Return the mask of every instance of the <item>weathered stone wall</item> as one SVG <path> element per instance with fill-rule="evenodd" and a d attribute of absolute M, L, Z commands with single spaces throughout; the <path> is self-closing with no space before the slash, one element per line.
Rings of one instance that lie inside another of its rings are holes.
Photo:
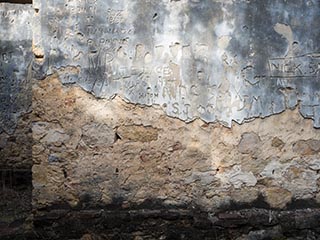
<path fill-rule="evenodd" d="M 23 225 L 31 213 L 32 177 L 31 169 L 33 164 L 32 157 L 31 106 L 32 96 L 31 75 L 32 55 L 32 33 L 31 26 L 32 22 L 33 10 L 31 5 L 16 5 L 0 3 L 0 22 L 1 26 L 0 35 L 0 238 L 6 235 L 22 233 L 26 226 Z"/>
<path fill-rule="evenodd" d="M 0 3 L 1 30 L 0 59 L 1 108 L 0 117 L 0 154 L 4 187 L 15 182 L 31 183 L 24 174 L 16 175 L 23 169 L 32 169 L 32 201 L 29 188 L 26 195 L 2 194 L 0 224 L 0 237 L 10 239 L 24 230 L 20 226 L 28 216 L 33 225 L 24 224 L 30 229 L 27 239 L 235 239 L 319 239 L 320 235 L 320 60 L 320 2 L 312 0 L 220 1 L 179 0 L 144 1 L 61 0 L 49 1 L 35 0 L 32 7 Z M 33 207 L 32 216 L 29 209 L 20 217 L 15 213 L 6 218 L 7 212 L 20 202 L 31 203 Z"/>
<path fill-rule="evenodd" d="M 123 204 L 141 203 L 147 199 L 159 199 L 169 204 L 180 205 L 194 203 L 208 210 L 228 206 L 233 201 L 237 203 L 251 203 L 261 195 L 272 208 L 284 208 L 297 199 L 316 199 L 320 166 L 320 133 L 312 127 L 312 121 L 303 119 L 296 109 L 265 119 L 258 119 L 242 125 L 235 125 L 231 130 L 216 124 L 207 124 L 199 120 L 186 124 L 179 120 L 167 117 L 160 109 L 138 106 L 126 103 L 118 97 L 110 101 L 97 99 L 77 87 L 64 87 L 55 75 L 38 83 L 34 88 L 33 115 L 33 134 L 34 142 L 33 153 L 34 163 L 33 170 L 34 174 L 35 202 L 40 207 L 65 201 L 72 206 L 79 204 L 83 198 L 90 199 L 89 204 L 110 204 L 117 199 L 122 199 Z"/>
<path fill-rule="evenodd" d="M 0 83 L 1 88 L 0 99 L 1 103 L 0 108 L 0 131 L 1 137 L 0 148 L 2 160 L 0 166 L 15 167 L 23 167 L 27 168 L 32 166 L 30 147 L 26 147 L 26 143 L 31 143 L 31 131 L 30 121 L 28 115 L 31 111 L 31 97 L 32 93 L 31 84 L 31 77 L 32 51 L 31 47 L 32 41 L 32 32 L 31 27 L 33 12 L 31 5 L 18 5 L 0 3 L 0 14 L 2 30 L 0 32 Z M 29 136 L 30 139 L 25 139 Z"/>
<path fill-rule="evenodd" d="M 62 85 L 56 74 L 34 85 L 33 118 L 35 122 L 33 126 L 34 140 L 33 155 L 34 207 L 39 210 L 35 225 L 41 229 L 44 225 L 57 236 L 61 236 L 67 228 L 74 230 L 68 232 L 70 237 L 87 231 L 86 218 L 92 219 L 91 228 L 96 233 L 102 233 L 102 228 L 106 228 L 105 236 L 126 237 L 140 236 L 146 239 L 159 239 L 161 235 L 175 239 L 197 239 L 197 236 L 206 236 L 210 239 L 234 239 L 251 230 L 251 236 L 289 236 L 296 237 L 300 234 L 310 234 L 307 229 L 318 225 L 319 212 L 306 210 L 308 207 L 315 208 L 319 207 L 319 169 L 320 137 L 311 120 L 304 119 L 297 110 L 289 110 L 277 115 L 264 119 L 258 119 L 242 125 L 236 124 L 230 129 L 217 124 L 207 124 L 200 120 L 187 124 L 177 119 L 167 117 L 160 108 L 139 106 L 126 103 L 117 96 L 113 101 L 97 99 L 78 87 Z M 158 224 L 175 226 L 170 231 L 146 224 L 150 220 Z M 251 209 L 247 211 L 221 214 L 227 210 Z M 50 228 L 52 221 L 57 223 L 56 227 Z M 77 221 L 76 227 L 68 222 Z M 49 211 L 52 215 L 52 219 L 46 216 Z M 129 222 L 132 229 L 122 222 Z M 269 229 L 265 232 L 256 230 Z M 304 209 L 299 212 L 293 209 Z"/>

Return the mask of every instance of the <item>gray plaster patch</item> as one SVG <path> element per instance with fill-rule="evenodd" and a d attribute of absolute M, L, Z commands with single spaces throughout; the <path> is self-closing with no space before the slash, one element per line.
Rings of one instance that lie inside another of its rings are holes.
<path fill-rule="evenodd" d="M 1 25 L 0 38 L 0 132 L 4 131 L 10 134 L 14 132 L 19 116 L 29 110 L 32 101 L 31 96 L 32 96 L 30 76 L 28 76 L 28 70 L 31 66 L 32 56 L 32 51 L 31 47 L 32 43 L 32 32 L 31 28 L 32 22 L 33 10 L 31 5 L 17 5 L 0 3 L 0 21 Z"/>
<path fill-rule="evenodd" d="M 320 2 L 313 0 L 304 1 L 298 0 L 287 1 L 283 0 L 246 1 L 188 0 L 175 1 L 167 0 L 58 0 L 54 1 L 34 0 L 34 6 L 37 11 L 34 32 L 36 46 L 44 52 L 44 61 L 38 66 L 38 75 L 47 75 L 64 68 L 74 66 L 81 70 L 68 74 L 63 73 L 62 82 L 66 84 L 77 84 L 87 91 L 100 98 L 111 98 L 117 94 L 129 102 L 151 106 L 155 104 L 162 106 L 168 115 L 189 122 L 198 117 L 207 122 L 220 122 L 230 127 L 233 121 L 240 123 L 252 118 L 269 116 L 299 106 L 303 117 L 314 119 L 314 126 L 320 129 Z"/>

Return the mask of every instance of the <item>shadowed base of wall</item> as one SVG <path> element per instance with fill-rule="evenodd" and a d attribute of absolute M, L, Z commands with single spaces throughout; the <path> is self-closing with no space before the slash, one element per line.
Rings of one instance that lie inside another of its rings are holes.
<path fill-rule="evenodd" d="M 31 169 L 1 169 L 0 172 L 0 233 L 0 239 L 4 238 L 5 236 L 9 236 L 9 239 L 19 239 L 19 235 L 21 237 L 25 235 L 28 230 L 28 224 L 30 224 L 30 218 L 32 206 L 31 207 L 32 189 L 32 176 Z"/>
<path fill-rule="evenodd" d="M 18 120 L 17 125 L 13 133 L 7 133 L 0 130 L 0 239 L 2 239 L 6 236 L 10 236 L 9 239 L 21 239 L 26 233 L 31 226 L 32 196 L 32 148 L 31 115 L 28 113 L 21 116 Z M 26 100 L 25 104 L 29 103 Z"/>
<path fill-rule="evenodd" d="M 33 173 L 34 239 L 227 239 L 243 240 L 248 239 L 316 239 L 320 236 L 319 225 L 320 198 L 319 189 L 320 162 L 319 133 L 313 127 L 312 121 L 302 118 L 297 109 L 241 125 L 235 125 L 230 129 L 214 124 L 206 124 L 199 120 L 187 124 L 177 119 L 167 117 L 161 109 L 154 107 L 150 108 L 127 103 L 118 97 L 111 100 L 97 99 L 76 86 L 63 86 L 55 75 L 44 80 L 36 82 L 33 89 Z M 137 206 L 131 205 L 147 200 L 144 204 Z M 123 200 L 111 201 L 119 196 Z"/>
<path fill-rule="evenodd" d="M 251 208 L 245 208 L 250 205 L 236 205 L 228 206 L 229 210 L 225 209 L 215 213 L 203 211 L 200 207 L 190 204 L 186 206 L 171 206 L 165 205 L 158 201 L 148 200 L 139 205 L 127 207 L 123 206 L 120 200 L 115 200 L 113 205 L 89 207 L 85 201 L 73 208 L 67 205 L 59 204 L 37 211 L 34 217 L 34 234 L 25 239 L 80 239 L 85 240 L 98 239 L 130 239 L 134 240 L 145 239 L 225 239 L 235 239 L 239 240 L 250 239 L 260 240 L 265 239 L 320 239 L 320 208 L 311 208 L 315 206 L 313 200 L 302 202 L 294 202 L 287 206 L 286 211 L 261 207 L 268 207 L 261 197 L 260 200 L 253 203 Z M 310 208 L 296 209 L 300 205 Z"/>

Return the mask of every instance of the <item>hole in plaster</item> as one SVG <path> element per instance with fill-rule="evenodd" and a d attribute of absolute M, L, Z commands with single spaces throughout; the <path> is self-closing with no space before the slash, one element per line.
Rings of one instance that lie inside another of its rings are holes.
<path fill-rule="evenodd" d="M 158 14 L 156 12 L 153 16 L 153 20 L 156 20 L 158 18 Z"/>

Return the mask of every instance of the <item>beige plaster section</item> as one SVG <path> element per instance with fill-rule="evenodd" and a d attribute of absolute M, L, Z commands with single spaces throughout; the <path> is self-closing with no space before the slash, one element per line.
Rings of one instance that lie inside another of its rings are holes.
<path fill-rule="evenodd" d="M 33 198 L 35 208 L 63 202 L 75 206 L 85 198 L 89 198 L 91 203 L 99 202 L 107 205 L 115 199 L 123 198 L 123 206 L 129 206 L 133 203 L 140 203 L 146 200 L 162 200 L 166 204 L 195 204 L 209 210 L 214 210 L 233 201 L 239 203 L 254 201 L 261 194 L 272 207 L 283 208 L 294 198 L 314 198 L 319 195 L 320 147 L 320 130 L 315 129 L 311 120 L 303 119 L 297 110 L 288 110 L 280 114 L 239 125 L 236 124 L 230 129 L 217 124 L 207 124 L 199 119 L 187 124 L 180 120 L 166 116 L 160 108 L 128 104 L 118 97 L 111 100 L 99 100 L 75 86 L 62 86 L 56 74 L 42 81 L 34 82 L 33 93 L 33 157 L 34 161 L 33 172 L 33 183 L 34 187 Z"/>
<path fill-rule="evenodd" d="M 293 55 L 293 51 L 294 35 L 290 26 L 285 24 L 277 23 L 274 27 L 274 29 L 277 33 L 281 35 L 287 40 L 288 44 L 288 51 L 286 55 L 292 56 Z"/>

